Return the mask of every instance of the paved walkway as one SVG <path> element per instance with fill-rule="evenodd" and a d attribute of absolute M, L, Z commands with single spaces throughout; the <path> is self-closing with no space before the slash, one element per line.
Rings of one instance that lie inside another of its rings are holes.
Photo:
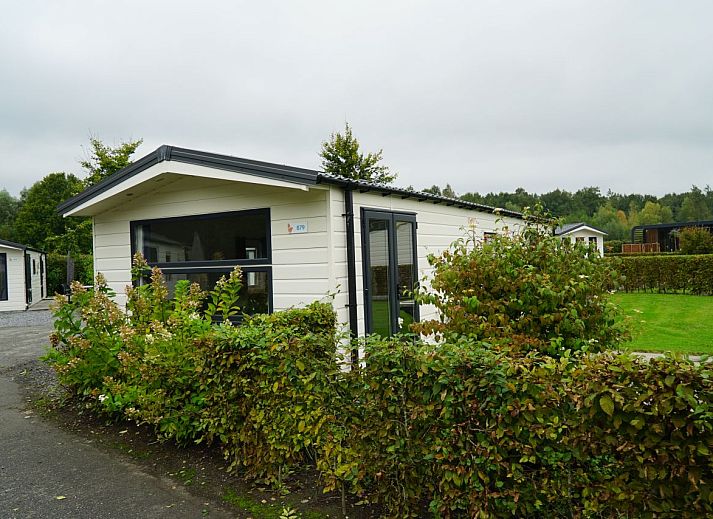
<path fill-rule="evenodd" d="M 87 440 L 61 430 L 42 420 L 27 409 L 20 393 L 20 387 L 4 372 L 0 371 L 0 518 L 58 518 L 174 518 L 231 517 L 226 513 L 190 494 L 173 481 L 145 473 L 139 466 L 120 460 L 97 448 Z M 0 368 L 12 367 L 43 354 L 47 346 L 47 334 L 51 329 L 48 319 L 44 324 L 4 327 L 0 324 Z M 18 315 L 11 321 L 16 325 Z"/>

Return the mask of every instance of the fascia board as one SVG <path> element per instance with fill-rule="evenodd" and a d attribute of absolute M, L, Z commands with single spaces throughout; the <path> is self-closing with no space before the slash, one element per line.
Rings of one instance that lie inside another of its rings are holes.
<path fill-rule="evenodd" d="M 309 187 L 304 184 L 273 179 L 232 171 L 221 170 L 203 166 L 173 161 L 164 161 L 150 167 L 65 213 L 64 216 L 82 215 L 84 211 L 99 203 L 118 195 L 154 178 L 166 173 L 252 184 L 293 189 L 304 191 L 309 191 Z"/>

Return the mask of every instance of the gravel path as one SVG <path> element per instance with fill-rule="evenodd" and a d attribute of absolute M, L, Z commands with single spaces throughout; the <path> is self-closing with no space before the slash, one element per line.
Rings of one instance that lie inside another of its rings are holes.
<path fill-rule="evenodd" d="M 26 327 L 43 326 L 51 328 L 52 326 L 52 316 L 50 310 L 31 310 L 29 311 L 7 312 L 0 312 L 0 328 L 13 327 Z"/>

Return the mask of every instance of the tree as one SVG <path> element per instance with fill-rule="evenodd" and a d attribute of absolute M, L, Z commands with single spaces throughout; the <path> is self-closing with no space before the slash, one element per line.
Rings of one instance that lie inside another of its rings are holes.
<path fill-rule="evenodd" d="M 660 223 L 671 222 L 673 217 L 671 209 L 668 207 L 655 202 L 647 201 L 638 216 L 638 224 L 643 225 L 658 224 Z"/>
<path fill-rule="evenodd" d="M 592 225 L 606 232 L 608 240 L 626 240 L 628 237 L 628 229 L 626 223 L 622 222 L 620 212 L 623 216 L 623 211 L 617 211 L 609 201 L 599 208 L 591 220 Z"/>
<path fill-rule="evenodd" d="M 711 211 L 708 206 L 706 195 L 698 187 L 693 186 L 688 194 L 684 197 L 679 214 L 680 221 L 685 222 L 707 220 L 711 219 Z"/>
<path fill-rule="evenodd" d="M 426 188 L 422 190 L 425 193 L 452 198 L 458 198 L 457 194 L 450 184 L 446 184 L 446 187 L 441 190 L 441 189 L 438 185 L 434 185 L 429 188 Z"/>
<path fill-rule="evenodd" d="M 20 201 L 11 195 L 6 189 L 0 190 L 0 239 L 12 240 L 14 238 L 13 233 L 13 228 L 16 217 L 20 207 Z"/>
<path fill-rule="evenodd" d="M 360 146 L 357 140 L 353 135 L 351 127 L 346 122 L 344 133 L 332 133 L 329 140 L 322 143 L 322 148 L 319 155 L 322 159 L 322 167 L 325 172 L 353 180 L 362 180 L 380 184 L 389 184 L 396 178 L 396 174 L 390 174 L 388 167 L 380 164 L 383 151 L 380 150 L 376 153 L 363 154 L 360 150 Z"/>
<path fill-rule="evenodd" d="M 117 147 L 113 148 L 104 144 L 101 140 L 91 136 L 90 140 L 91 152 L 86 160 L 80 161 L 80 165 L 87 171 L 88 175 L 83 181 L 84 187 L 87 188 L 101 181 L 116 172 L 131 164 L 130 158 L 143 141 L 142 139 L 131 141 L 123 142 Z"/>
<path fill-rule="evenodd" d="M 49 252 L 67 252 L 67 248 L 61 251 L 53 238 L 64 235 L 78 227 L 83 227 L 83 231 L 79 234 L 75 232 L 74 240 L 77 252 L 91 252 L 91 226 L 81 223 L 87 219 L 75 218 L 64 218 L 57 213 L 56 209 L 58 205 L 81 191 L 84 183 L 74 175 L 65 173 L 53 173 L 46 176 L 24 192 L 21 200 L 22 206 L 18 212 L 15 224 L 15 240 L 21 243 L 43 249 Z"/>

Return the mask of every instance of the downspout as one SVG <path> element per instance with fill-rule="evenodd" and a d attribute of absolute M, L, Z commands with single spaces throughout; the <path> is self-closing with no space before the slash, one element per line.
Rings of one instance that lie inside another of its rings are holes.
<path fill-rule="evenodd" d="M 348 308 L 351 344 L 353 345 L 351 353 L 352 369 L 358 367 L 359 356 L 358 349 L 354 340 L 358 337 L 356 271 L 355 235 L 354 218 L 353 189 L 349 186 L 345 186 L 344 190 L 344 194 L 346 225 L 346 241 L 348 284 Z"/>

